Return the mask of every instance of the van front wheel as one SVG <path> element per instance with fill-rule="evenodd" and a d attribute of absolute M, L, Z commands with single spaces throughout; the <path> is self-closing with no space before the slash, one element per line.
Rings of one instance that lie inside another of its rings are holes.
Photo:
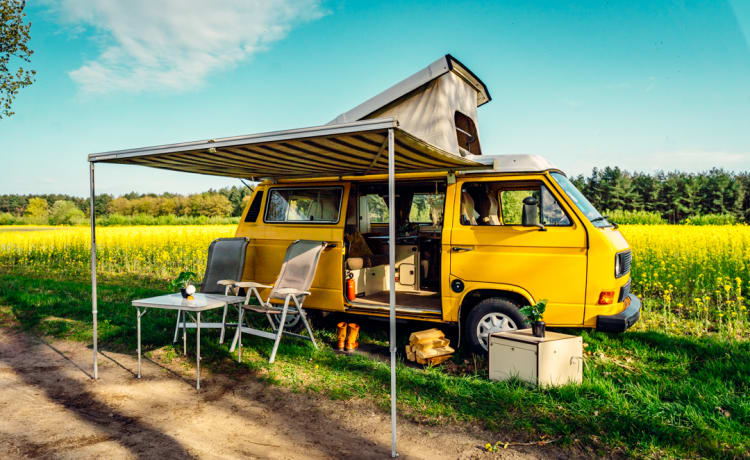
<path fill-rule="evenodd" d="M 521 329 L 526 326 L 526 321 L 519 311 L 520 307 L 515 302 L 502 298 L 493 297 L 482 300 L 469 312 L 466 324 L 466 336 L 473 352 L 487 355 L 489 346 L 489 337 L 492 333 L 511 330 Z"/>

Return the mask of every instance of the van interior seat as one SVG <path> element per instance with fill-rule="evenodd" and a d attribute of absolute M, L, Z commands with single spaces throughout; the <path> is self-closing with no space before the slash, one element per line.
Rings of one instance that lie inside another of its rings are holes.
<path fill-rule="evenodd" d="M 465 190 L 463 190 L 462 193 L 461 214 L 461 218 L 464 223 L 468 225 L 478 225 L 474 215 L 475 213 L 475 206 L 474 201 L 470 194 Z"/>
<path fill-rule="evenodd" d="M 482 225 L 501 225 L 499 218 L 498 207 L 498 201 L 491 191 L 487 195 L 487 199 L 481 200 L 478 211 Z"/>

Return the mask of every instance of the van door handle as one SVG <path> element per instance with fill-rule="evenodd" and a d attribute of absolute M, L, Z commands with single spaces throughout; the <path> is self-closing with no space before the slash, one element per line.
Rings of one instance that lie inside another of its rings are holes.
<path fill-rule="evenodd" d="M 474 249 L 473 247 L 468 247 L 454 246 L 451 248 L 453 252 L 465 252 L 470 251 Z"/>

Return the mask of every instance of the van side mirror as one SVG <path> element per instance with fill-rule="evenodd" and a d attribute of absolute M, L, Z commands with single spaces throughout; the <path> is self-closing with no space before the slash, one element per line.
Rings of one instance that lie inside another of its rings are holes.
<path fill-rule="evenodd" d="M 544 225 L 539 222 L 538 207 L 538 202 L 536 198 L 532 196 L 528 196 L 523 200 L 522 219 L 522 225 L 529 227 L 539 227 L 540 231 L 546 231 Z"/>

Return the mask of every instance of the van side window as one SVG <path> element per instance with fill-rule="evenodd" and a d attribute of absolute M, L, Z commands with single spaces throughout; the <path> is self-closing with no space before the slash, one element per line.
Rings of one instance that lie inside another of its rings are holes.
<path fill-rule="evenodd" d="M 265 215 L 265 221 L 273 223 L 335 223 L 339 221 L 342 193 L 342 187 L 308 187 L 304 188 L 274 188 L 270 190 Z"/>
<path fill-rule="evenodd" d="M 255 195 L 245 218 L 245 222 L 255 222 L 260 212 L 262 200 L 264 193 L 261 189 Z"/>
<path fill-rule="evenodd" d="M 457 111 L 455 113 L 455 122 L 458 146 L 475 155 L 481 155 L 481 148 L 479 141 L 476 127 L 472 119 L 466 115 Z"/>
<path fill-rule="evenodd" d="M 522 225 L 523 200 L 531 195 L 538 201 L 540 221 L 546 226 L 570 226 L 571 222 L 553 195 L 543 184 L 536 182 L 480 182 L 463 184 L 461 195 L 461 225 L 479 226 Z"/>

